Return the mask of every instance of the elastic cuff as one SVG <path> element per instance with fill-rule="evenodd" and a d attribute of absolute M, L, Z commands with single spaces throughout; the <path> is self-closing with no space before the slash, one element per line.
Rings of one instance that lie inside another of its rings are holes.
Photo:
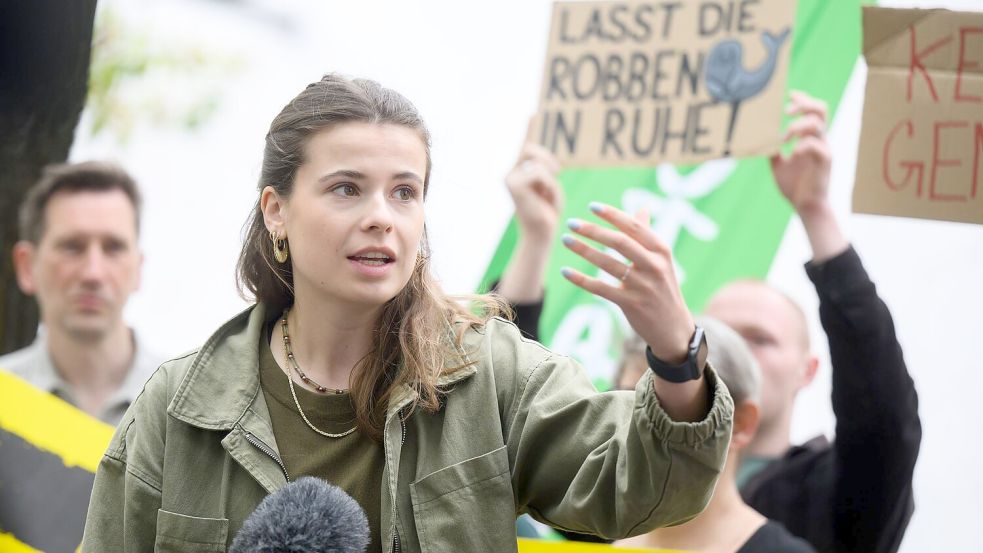
<path fill-rule="evenodd" d="M 644 421 L 648 424 L 659 439 L 672 444 L 683 444 L 687 446 L 695 446 L 711 440 L 720 427 L 729 428 L 733 417 L 734 407 L 732 398 L 726 386 L 708 360 L 704 374 L 712 399 L 710 410 L 703 420 L 698 422 L 676 422 L 663 409 L 653 388 L 654 374 L 650 370 L 641 378 L 636 386 L 636 408 L 641 408 Z"/>

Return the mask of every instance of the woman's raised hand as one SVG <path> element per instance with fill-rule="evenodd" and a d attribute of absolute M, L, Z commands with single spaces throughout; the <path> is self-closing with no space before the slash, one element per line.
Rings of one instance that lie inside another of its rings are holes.
<path fill-rule="evenodd" d="M 599 203 L 592 203 L 590 208 L 593 213 L 614 226 L 616 230 L 578 219 L 568 220 L 570 230 L 580 236 L 609 247 L 624 256 L 626 263 L 570 235 L 562 236 L 565 246 L 591 263 L 620 281 L 614 285 L 566 267 L 562 269 L 562 274 L 574 284 L 619 306 L 634 330 L 646 341 L 655 356 L 669 363 L 679 363 L 686 359 L 689 343 L 695 328 L 692 316 L 683 299 L 676 277 L 670 248 L 649 227 L 647 213 L 632 217 L 617 208 Z"/>

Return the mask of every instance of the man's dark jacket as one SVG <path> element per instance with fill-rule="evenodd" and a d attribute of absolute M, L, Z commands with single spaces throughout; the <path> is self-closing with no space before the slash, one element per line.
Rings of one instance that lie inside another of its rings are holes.
<path fill-rule="evenodd" d="M 836 420 L 836 439 L 831 443 L 821 436 L 794 448 L 746 482 L 741 491 L 746 502 L 765 516 L 782 522 L 792 533 L 810 541 L 821 553 L 843 552 L 896 553 L 913 511 L 912 476 L 922 436 L 914 385 L 908 373 L 888 308 L 878 296 L 853 247 L 838 256 L 820 264 L 806 264 L 806 271 L 815 286 L 820 300 L 820 319 L 828 339 L 832 366 L 832 405 Z"/>

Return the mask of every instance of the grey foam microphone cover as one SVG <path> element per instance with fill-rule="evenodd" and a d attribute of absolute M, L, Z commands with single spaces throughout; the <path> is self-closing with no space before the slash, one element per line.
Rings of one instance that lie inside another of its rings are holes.
<path fill-rule="evenodd" d="M 228 553 L 365 553 L 369 543 L 369 531 L 367 518 L 361 506 L 352 498 L 339 488 L 314 477 L 303 477 L 287 485 L 265 498 L 247 519 L 233 541 Z"/>

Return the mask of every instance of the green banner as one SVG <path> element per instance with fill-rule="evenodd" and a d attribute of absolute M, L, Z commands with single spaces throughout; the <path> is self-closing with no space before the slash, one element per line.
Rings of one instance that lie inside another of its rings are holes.
<path fill-rule="evenodd" d="M 563 171 L 559 176 L 566 197 L 563 218 L 579 218 L 598 221 L 588 210 L 589 201 L 600 201 L 633 212 L 644 206 L 651 212 L 653 230 L 673 248 L 684 296 L 691 310 L 700 311 L 711 294 L 724 283 L 741 277 L 765 278 L 793 212 L 773 182 L 767 158 L 717 160 L 690 167 L 660 166 L 656 168 L 583 169 Z M 558 238 L 552 250 L 546 282 L 546 300 L 540 326 L 540 340 L 556 351 L 578 358 L 600 389 L 608 388 L 617 361 L 621 342 L 629 328 L 617 307 L 570 284 L 558 273 L 561 266 L 570 266 L 591 275 L 607 276 L 562 246 Z M 827 101 L 832 118 L 861 51 L 861 4 L 871 3 L 859 0 L 799 0 L 787 86 Z M 495 252 L 479 288 L 484 291 L 502 274 L 516 244 L 517 226 L 514 218 L 509 224 Z"/>

